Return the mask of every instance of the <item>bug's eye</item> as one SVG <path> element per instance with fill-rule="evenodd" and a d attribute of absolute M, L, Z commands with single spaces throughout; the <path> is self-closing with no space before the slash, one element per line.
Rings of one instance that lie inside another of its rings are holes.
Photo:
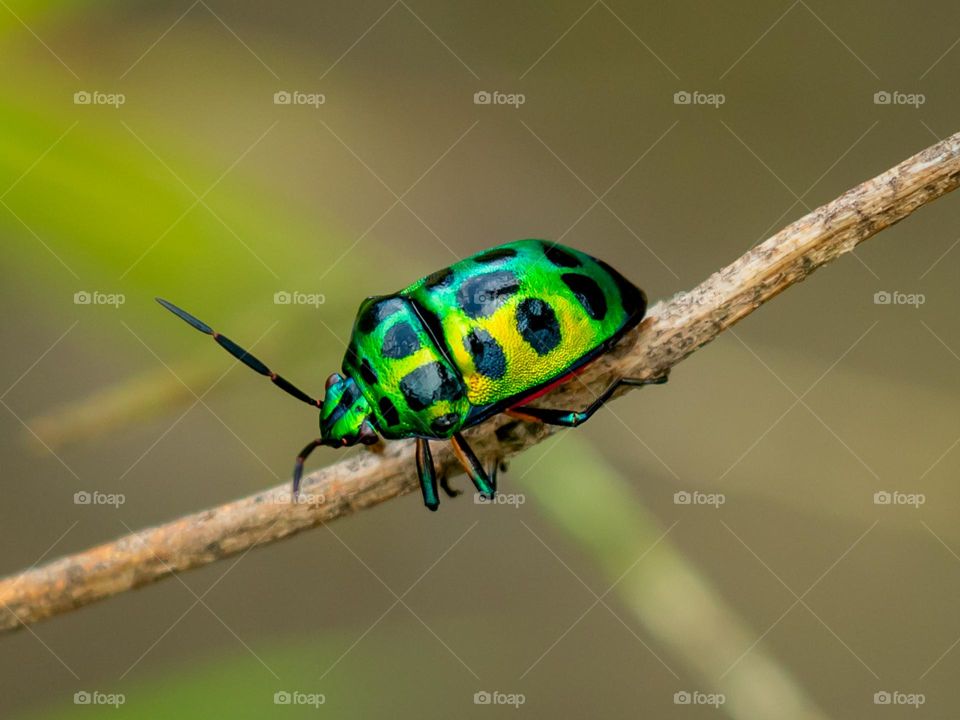
<path fill-rule="evenodd" d="M 342 377 L 337 373 L 332 373 L 327 379 L 325 385 L 325 389 L 328 390 L 334 385 L 342 381 Z"/>

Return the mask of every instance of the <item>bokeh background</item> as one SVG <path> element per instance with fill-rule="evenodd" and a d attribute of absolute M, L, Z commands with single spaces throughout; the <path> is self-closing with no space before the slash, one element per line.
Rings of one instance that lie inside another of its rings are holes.
<path fill-rule="evenodd" d="M 154 295 L 171 298 L 245 344 L 295 381 L 316 392 L 339 363 L 357 304 L 486 247 L 521 237 L 553 238 L 603 257 L 659 299 L 692 286 L 791 220 L 959 128 L 960 7 L 950 2 L 580 2 L 198 2 L 1 0 L 0 10 L 0 231 L 3 238 L 0 329 L 0 572 L 5 573 L 282 482 L 318 419 L 157 307 Z M 791 290 L 676 368 L 668 385 L 629 395 L 575 432 L 566 432 L 518 458 L 501 482 L 515 504 L 479 507 L 465 494 L 429 515 L 411 495 L 331 525 L 0 638 L 0 715 L 10 718 L 529 717 L 944 718 L 959 714 L 960 456 L 959 196 L 947 196 Z M 523 104 L 476 104 L 477 92 L 523 95 Z M 77 705 L 82 696 L 123 696 L 121 708 Z M 715 504 L 677 504 L 682 492 L 712 494 Z M 83 492 L 124 500 L 115 506 L 74 501 Z M 882 304 L 875 294 L 896 292 L 912 302 Z M 910 504 L 877 504 L 883 492 Z M 340 459 L 322 449 L 316 465 Z"/>

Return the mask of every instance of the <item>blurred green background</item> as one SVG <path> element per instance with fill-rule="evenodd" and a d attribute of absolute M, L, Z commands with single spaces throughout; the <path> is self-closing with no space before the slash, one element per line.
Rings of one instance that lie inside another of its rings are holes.
<path fill-rule="evenodd" d="M 339 363 L 355 309 L 364 296 L 390 291 L 482 248 L 525 236 L 558 239 L 606 259 L 659 299 L 691 287 L 787 222 L 959 128 L 960 7 L 951 2 L 674 2 L 445 3 L 426 0 L 367 3 L 1 1 L 0 9 L 0 232 L 3 237 L 0 410 L 0 574 L 282 482 L 298 449 L 316 434 L 316 416 L 257 378 L 154 305 L 155 294 L 172 299 L 245 344 L 297 383 L 316 392 Z M 481 508 L 465 495 L 430 515 L 412 495 L 335 524 L 0 638 L 0 716 L 14 718 L 109 717 L 692 717 L 779 718 L 956 717 L 960 711 L 958 471 L 960 197 L 948 196 L 787 293 L 678 367 L 669 384 L 621 399 L 580 430 L 562 434 L 516 460 L 500 484 L 523 503 Z M 77 492 L 123 494 L 120 507 L 75 504 Z M 474 104 L 481 91 L 523 94 L 523 105 Z M 722 494 L 722 506 L 677 504 L 677 492 Z M 920 506 L 876 504 L 877 492 L 919 494 Z M 323 94 L 323 104 L 276 104 L 277 92 Z M 923 295 L 922 306 L 876 303 L 884 291 Z M 275 303 L 282 291 L 323 295 L 320 305 Z M 674 102 L 681 92 L 723 95 L 714 105 Z M 77 705 L 76 692 L 97 702 L 122 694 L 122 708 Z M 340 459 L 324 449 L 314 463 Z"/>

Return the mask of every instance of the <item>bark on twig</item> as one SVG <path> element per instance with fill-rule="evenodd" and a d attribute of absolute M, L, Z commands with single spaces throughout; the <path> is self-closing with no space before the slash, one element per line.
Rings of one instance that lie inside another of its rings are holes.
<path fill-rule="evenodd" d="M 545 397 L 544 404 L 557 407 L 587 406 L 598 388 L 621 376 L 654 377 L 662 374 L 780 292 L 922 206 L 960 185 L 960 132 L 936 144 L 794 222 L 694 288 L 651 307 L 648 319 L 612 352 L 596 361 L 580 377 L 583 382 L 570 382 Z M 392 442 L 380 452 L 364 452 L 311 474 L 304 483 L 303 492 L 325 500 L 294 505 L 276 500 L 288 494 L 286 485 L 182 518 L 52 562 L 0 581 L 0 632 L 11 630 L 157 580 L 174 572 L 198 567 L 372 506 L 417 489 L 413 445 L 409 442 Z M 552 429 L 500 416 L 466 434 L 480 457 L 508 457 L 546 438 Z M 455 474 L 459 469 L 450 450 L 438 446 L 435 458 L 438 468 Z"/>

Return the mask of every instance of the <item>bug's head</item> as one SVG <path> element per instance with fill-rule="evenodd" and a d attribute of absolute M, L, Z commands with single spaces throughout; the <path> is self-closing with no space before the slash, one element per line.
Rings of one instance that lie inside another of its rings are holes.
<path fill-rule="evenodd" d="M 322 405 L 320 417 L 320 429 L 324 444 L 334 447 L 343 447 L 353 445 L 359 442 L 369 445 L 375 443 L 379 437 L 369 420 L 372 411 L 370 406 L 353 379 L 334 373 L 327 378 L 325 395 Z"/>

